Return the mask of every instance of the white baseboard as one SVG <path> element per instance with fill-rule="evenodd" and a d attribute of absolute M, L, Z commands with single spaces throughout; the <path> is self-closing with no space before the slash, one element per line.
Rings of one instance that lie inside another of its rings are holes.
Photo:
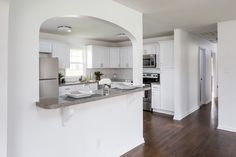
<path fill-rule="evenodd" d="M 226 131 L 235 132 L 236 132 L 236 128 L 226 126 L 220 125 L 217 127 L 217 129 Z"/>
<path fill-rule="evenodd" d="M 174 113 L 175 112 L 163 110 L 153 108 L 153 112 L 162 113 L 163 114 L 172 115 L 173 117 Z"/>
<path fill-rule="evenodd" d="M 136 147 L 145 143 L 144 138 L 141 139 L 135 143 L 135 142 L 131 144 L 127 145 L 124 147 L 118 152 L 114 154 L 114 157 L 119 157 L 123 155 Z"/>
<path fill-rule="evenodd" d="M 187 111 L 180 115 L 176 115 L 175 113 L 174 117 L 174 120 L 181 120 L 186 117 L 192 113 L 196 111 L 201 107 L 197 106 Z"/>

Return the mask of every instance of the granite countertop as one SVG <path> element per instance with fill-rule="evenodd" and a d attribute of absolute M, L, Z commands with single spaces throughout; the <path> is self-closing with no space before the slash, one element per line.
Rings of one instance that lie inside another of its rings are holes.
<path fill-rule="evenodd" d="M 59 85 L 60 87 L 64 86 L 68 86 L 77 85 L 89 84 L 98 83 L 95 81 L 82 82 L 76 81 L 78 82 L 68 82 L 60 84 Z"/>
<path fill-rule="evenodd" d="M 143 86 L 145 87 L 129 90 L 111 89 L 110 88 L 109 95 L 106 96 L 98 93 L 102 93 L 99 90 L 94 93 L 97 93 L 89 97 L 77 99 L 65 97 L 65 96 L 57 98 L 54 98 L 40 99 L 39 102 L 36 102 L 36 105 L 41 108 L 48 109 L 57 109 L 62 107 L 66 107 L 74 105 L 95 101 L 104 99 L 109 98 L 125 95 L 129 94 L 143 91 L 148 90 L 150 90 L 150 86 Z"/>

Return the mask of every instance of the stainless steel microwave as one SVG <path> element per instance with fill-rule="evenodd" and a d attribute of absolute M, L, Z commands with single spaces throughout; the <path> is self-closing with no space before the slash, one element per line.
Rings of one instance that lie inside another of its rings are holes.
<path fill-rule="evenodd" d="M 154 54 L 149 54 L 147 55 L 143 55 L 143 68 L 156 68 L 156 55 Z"/>

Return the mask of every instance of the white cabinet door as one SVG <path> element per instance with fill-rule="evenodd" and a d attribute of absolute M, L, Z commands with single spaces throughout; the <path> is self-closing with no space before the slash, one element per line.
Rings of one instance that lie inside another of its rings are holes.
<path fill-rule="evenodd" d="M 109 68 L 110 67 L 110 63 L 109 59 L 110 61 L 109 52 L 109 47 L 101 47 L 99 48 L 101 63 L 100 68 Z"/>
<path fill-rule="evenodd" d="M 70 68 L 70 48 L 67 44 L 56 42 L 54 42 L 53 45 L 53 57 L 58 57 L 59 63 L 59 68 Z"/>
<path fill-rule="evenodd" d="M 170 41 L 161 41 L 159 42 L 160 46 L 160 68 L 163 69 L 168 68 L 166 69 L 170 68 L 173 68 L 174 66 L 174 44 L 173 40 L 168 40 Z"/>
<path fill-rule="evenodd" d="M 52 42 L 47 40 L 40 40 L 39 43 L 39 52 L 48 53 L 52 53 Z"/>
<path fill-rule="evenodd" d="M 161 109 L 167 111 L 174 112 L 174 93 L 173 91 L 174 81 L 173 77 L 174 71 L 173 69 L 167 69 L 169 70 L 165 70 L 161 71 L 160 77 L 161 93 Z"/>
<path fill-rule="evenodd" d="M 156 44 L 146 44 L 144 45 L 143 46 L 143 54 L 156 54 L 157 52 L 156 48 L 157 50 L 157 48 Z"/>
<path fill-rule="evenodd" d="M 120 49 L 117 47 L 110 47 L 110 68 L 120 68 Z"/>
<path fill-rule="evenodd" d="M 161 96 L 160 89 L 160 85 L 152 84 L 152 98 L 151 96 L 152 100 L 152 108 L 155 109 L 161 109 Z"/>
<path fill-rule="evenodd" d="M 123 68 L 132 68 L 133 62 L 133 56 L 132 47 L 121 47 L 120 50 L 120 67 Z"/>
<path fill-rule="evenodd" d="M 91 46 L 87 46 L 87 68 L 109 68 L 110 64 L 109 57 L 109 48 L 107 47 L 97 46 L 93 46 L 89 45 Z"/>

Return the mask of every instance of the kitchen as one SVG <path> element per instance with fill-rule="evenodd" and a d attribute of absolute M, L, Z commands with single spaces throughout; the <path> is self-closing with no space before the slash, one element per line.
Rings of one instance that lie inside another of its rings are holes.
<path fill-rule="evenodd" d="M 98 20 L 83 17 L 78 19 L 74 18 L 56 18 L 46 21 L 41 27 L 39 50 L 40 50 L 40 61 L 42 62 L 50 57 L 54 57 L 58 58 L 58 68 L 50 70 L 54 72 L 53 76 L 49 76 L 49 80 L 45 82 L 45 78 L 43 75 L 40 82 L 40 97 L 43 98 L 62 96 L 78 90 L 89 90 L 94 91 L 98 89 L 97 83 L 100 79 L 96 79 L 95 73 L 98 73 L 99 77 L 108 78 L 113 82 L 121 82 L 132 83 L 132 44 L 124 33 L 117 33 L 123 31 L 119 29 L 115 30 L 113 28 L 113 39 L 106 38 L 102 40 L 111 40 L 114 42 L 109 42 L 98 40 L 91 40 L 91 38 L 85 38 L 82 36 L 92 36 L 93 34 L 89 32 L 83 32 L 83 27 L 88 26 L 88 24 L 101 24 Z M 173 43 L 172 36 L 170 36 L 165 39 L 162 38 L 148 39 L 147 43 L 144 39 L 143 62 L 143 83 L 147 85 L 151 86 L 151 90 L 146 90 L 144 95 L 143 106 L 145 111 L 153 111 L 173 115 L 174 111 L 173 102 L 172 86 L 171 83 L 173 83 L 172 77 L 173 73 Z M 108 27 L 108 25 L 103 24 L 103 27 Z M 104 38 L 101 34 L 99 38 Z M 42 70 L 46 68 L 40 66 Z M 78 35 L 78 29 L 81 35 Z M 59 84 L 56 82 L 59 78 Z M 46 63 L 42 63 L 39 65 L 43 65 Z M 55 80 L 50 80 L 55 77 Z M 57 73 L 58 70 L 59 76 Z"/>

